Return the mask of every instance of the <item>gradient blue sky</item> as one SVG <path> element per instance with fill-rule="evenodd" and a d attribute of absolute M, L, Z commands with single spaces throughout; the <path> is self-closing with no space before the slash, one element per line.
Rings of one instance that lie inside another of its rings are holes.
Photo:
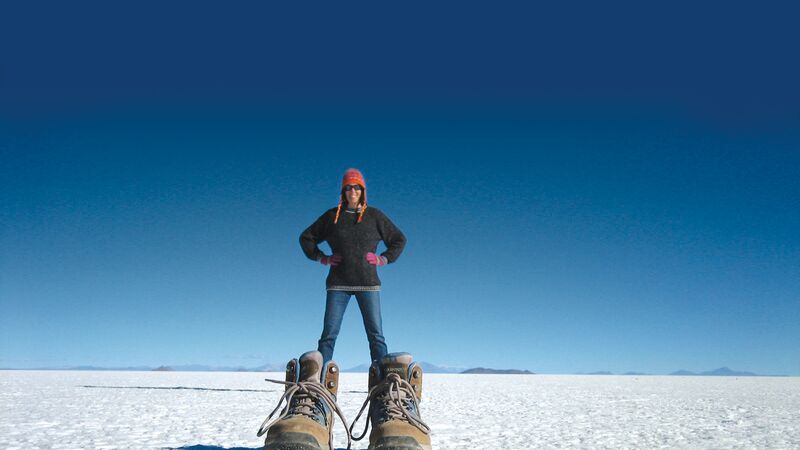
<path fill-rule="evenodd" d="M 381 270 L 385 333 L 390 348 L 441 365 L 527 368 L 538 372 L 709 370 L 723 365 L 763 373 L 800 375 L 800 99 L 798 61 L 786 57 L 798 32 L 782 7 L 675 10 L 625 9 L 627 16 L 589 6 L 579 12 L 508 5 L 492 12 L 465 2 L 458 10 L 426 5 L 426 13 L 380 10 L 381 23 L 359 23 L 344 10 L 306 12 L 298 29 L 284 20 L 299 13 L 251 3 L 221 7 L 177 3 L 157 10 L 95 4 L 89 16 L 79 11 L 5 11 L 0 39 L 12 37 L 23 43 L 7 48 L 0 94 L 0 367 L 177 365 L 194 363 L 229 366 L 280 363 L 316 346 L 323 311 L 325 268 L 304 258 L 297 235 L 336 200 L 341 173 L 351 165 L 365 172 L 371 203 L 383 209 L 407 235 L 409 243 L 399 262 Z M 350 306 L 334 357 L 345 367 L 365 363 L 369 353 L 356 306 Z"/>

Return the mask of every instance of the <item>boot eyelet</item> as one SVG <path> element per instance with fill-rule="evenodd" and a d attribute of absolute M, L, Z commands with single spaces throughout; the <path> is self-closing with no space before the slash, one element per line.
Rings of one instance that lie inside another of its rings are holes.
<path fill-rule="evenodd" d="M 329 381 L 327 384 L 327 387 L 330 388 L 331 388 L 335 387 L 335 383 L 333 381 Z"/>

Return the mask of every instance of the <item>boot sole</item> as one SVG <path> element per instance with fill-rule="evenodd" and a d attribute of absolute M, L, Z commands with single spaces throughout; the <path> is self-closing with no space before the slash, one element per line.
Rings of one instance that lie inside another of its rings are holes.
<path fill-rule="evenodd" d="M 410 437 L 400 436 L 388 436 L 379 439 L 377 443 L 370 443 L 368 450 L 432 450 L 431 445 L 423 445 L 419 443 L 414 439 Z"/>
<path fill-rule="evenodd" d="M 303 433 L 287 432 L 282 433 L 270 442 L 265 443 L 264 450 L 330 450 L 330 446 L 326 445 L 320 445 L 312 435 Z"/>

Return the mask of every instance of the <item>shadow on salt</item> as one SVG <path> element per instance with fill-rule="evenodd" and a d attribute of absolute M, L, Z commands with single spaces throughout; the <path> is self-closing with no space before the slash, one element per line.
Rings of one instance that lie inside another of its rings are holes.
<path fill-rule="evenodd" d="M 191 390 L 206 391 L 229 392 L 279 392 L 279 390 L 273 389 L 264 390 L 254 389 L 237 389 L 215 388 L 190 387 L 178 386 L 172 387 L 150 386 L 104 386 L 84 385 L 83 388 L 115 389 L 136 389 L 159 390 Z"/>

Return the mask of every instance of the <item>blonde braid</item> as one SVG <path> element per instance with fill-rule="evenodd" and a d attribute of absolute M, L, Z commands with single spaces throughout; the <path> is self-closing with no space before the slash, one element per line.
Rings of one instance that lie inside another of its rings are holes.
<path fill-rule="evenodd" d="M 334 224 L 337 224 L 339 219 L 342 201 L 340 196 L 339 204 L 337 208 L 336 216 L 335 217 Z"/>

